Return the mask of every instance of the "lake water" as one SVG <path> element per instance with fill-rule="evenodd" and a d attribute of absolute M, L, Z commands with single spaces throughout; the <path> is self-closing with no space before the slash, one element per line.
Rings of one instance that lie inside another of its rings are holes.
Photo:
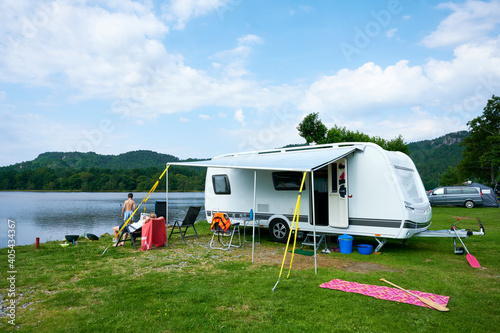
<path fill-rule="evenodd" d="M 87 232 L 99 236 L 105 233 L 112 234 L 112 228 L 122 223 L 121 211 L 123 203 L 127 198 L 127 193 L 48 192 L 0 192 L 0 247 L 6 247 L 8 243 L 8 219 L 15 221 L 15 235 L 16 245 L 26 245 L 35 243 L 38 236 L 42 242 L 57 240 L 65 240 L 65 235 L 82 235 Z M 204 193 L 169 193 L 169 220 L 183 219 L 189 206 L 203 206 L 198 219 L 205 219 L 204 202 Z M 155 201 L 165 201 L 165 193 L 152 193 L 146 204 L 146 212 L 154 212 Z M 134 199 L 138 206 L 148 193 L 134 193 Z M 145 203 L 139 208 L 138 213 L 144 212 Z M 139 214 L 137 214 L 135 220 L 137 221 Z"/>

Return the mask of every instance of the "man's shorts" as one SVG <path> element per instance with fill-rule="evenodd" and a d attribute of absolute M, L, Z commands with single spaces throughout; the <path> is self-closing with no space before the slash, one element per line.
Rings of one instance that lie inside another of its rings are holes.
<path fill-rule="evenodd" d="M 133 211 L 126 211 L 124 214 L 124 221 L 127 221 L 129 217 L 133 214 Z M 131 221 L 133 221 L 133 217 L 132 216 Z"/>

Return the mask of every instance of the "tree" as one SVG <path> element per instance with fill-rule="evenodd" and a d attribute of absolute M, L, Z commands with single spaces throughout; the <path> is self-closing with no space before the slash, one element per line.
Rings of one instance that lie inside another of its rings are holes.
<path fill-rule="evenodd" d="M 456 168 L 450 166 L 439 178 L 439 185 L 442 186 L 449 186 L 456 185 L 460 183 L 460 177 L 457 172 Z"/>
<path fill-rule="evenodd" d="M 390 151 L 400 151 L 408 155 L 410 153 L 408 144 L 404 142 L 404 138 L 400 135 L 395 139 L 388 141 L 377 136 L 373 137 L 361 132 L 348 130 L 344 127 L 339 127 L 336 125 L 326 132 L 326 128 L 318 118 L 318 113 L 310 113 L 297 127 L 300 135 L 306 139 L 307 143 L 313 142 L 320 143 L 358 142 L 371 142 L 377 144 L 383 148 Z M 313 132 L 317 128 L 319 129 L 317 133 Z"/>
<path fill-rule="evenodd" d="M 473 119 L 467 123 L 470 132 L 469 136 L 464 139 L 461 145 L 466 146 L 461 156 L 463 157 L 458 166 L 460 173 L 472 177 L 476 177 L 489 183 L 494 184 L 496 177 L 499 173 L 500 165 L 500 97 L 494 95 L 488 101 L 482 115 Z"/>
<path fill-rule="evenodd" d="M 384 148 L 390 151 L 400 151 L 408 155 L 410 154 L 409 146 L 408 144 L 404 142 L 404 138 L 400 134 L 398 137 L 394 139 L 387 142 Z"/>
<path fill-rule="evenodd" d="M 326 138 L 327 128 L 318 118 L 318 113 L 311 113 L 305 117 L 301 123 L 297 127 L 298 132 L 299 130 L 299 135 L 303 137 L 306 141 L 309 144 L 313 142 L 320 144 L 325 142 Z"/>

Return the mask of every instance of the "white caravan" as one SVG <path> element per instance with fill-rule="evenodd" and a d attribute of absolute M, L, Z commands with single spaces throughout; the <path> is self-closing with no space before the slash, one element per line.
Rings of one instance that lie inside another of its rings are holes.
<path fill-rule="evenodd" d="M 387 239 L 407 239 L 428 229 L 431 222 L 431 209 L 426 192 L 414 163 L 408 156 L 400 152 L 387 151 L 372 143 L 340 143 L 222 155 L 206 161 L 169 164 L 207 167 L 205 190 L 205 208 L 207 221 L 211 221 L 212 212 L 226 212 L 233 221 L 252 226 L 254 221 L 249 221 L 250 211 L 254 211 L 255 227 L 270 228 L 270 234 L 275 241 L 285 242 L 290 231 L 303 174 L 307 174 L 302 193 L 298 229 L 306 233 L 314 231 L 318 234 L 348 234 L 352 236 L 374 236 L 380 245 L 374 250 L 379 251 Z M 456 237 L 448 233 L 432 235 L 427 230 L 427 237 Z"/>

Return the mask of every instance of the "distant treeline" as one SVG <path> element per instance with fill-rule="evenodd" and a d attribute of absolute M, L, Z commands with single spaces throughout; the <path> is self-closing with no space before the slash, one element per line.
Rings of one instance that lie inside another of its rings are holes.
<path fill-rule="evenodd" d="M 78 169 L 41 167 L 35 170 L 0 170 L 0 190 L 52 190 L 92 192 L 105 191 L 126 191 L 145 192 L 149 191 L 165 168 L 150 167 L 145 169 L 135 169 L 127 170 L 87 168 Z M 205 168 L 170 167 L 168 176 L 169 184 L 169 191 L 203 191 L 205 180 Z M 158 185 L 157 190 L 165 190 L 165 175 Z"/>
<path fill-rule="evenodd" d="M 168 162 L 179 162 L 178 158 L 174 156 L 145 150 L 139 150 L 116 155 L 102 155 L 91 152 L 86 153 L 76 152 L 49 152 L 40 154 L 36 159 L 0 168 L 0 190 L 80 191 L 89 192 L 127 191 L 144 192 L 149 191 L 164 170 Z M 204 191 L 206 169 L 202 168 L 171 166 L 169 170 L 168 178 L 169 184 L 169 191 Z M 165 177 L 159 183 L 158 190 L 166 190 Z"/>

